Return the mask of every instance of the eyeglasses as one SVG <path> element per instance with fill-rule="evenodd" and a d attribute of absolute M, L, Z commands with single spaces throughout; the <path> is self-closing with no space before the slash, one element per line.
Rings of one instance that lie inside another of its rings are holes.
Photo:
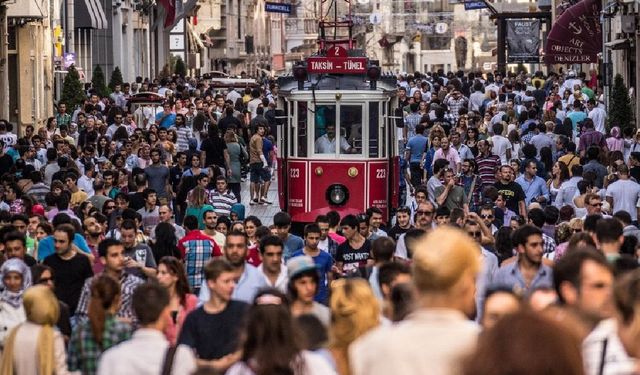
<path fill-rule="evenodd" d="M 599 203 L 589 204 L 590 206 L 595 207 L 599 207 L 603 206 L 603 203 L 601 202 Z"/>
<path fill-rule="evenodd" d="M 481 237 L 481 232 L 479 231 L 471 231 L 467 232 L 468 235 L 472 237 L 479 238 Z"/>
<path fill-rule="evenodd" d="M 481 218 L 486 219 L 491 219 L 495 217 L 492 215 L 488 215 L 484 214 L 486 215 L 480 215 Z"/>
<path fill-rule="evenodd" d="M 431 216 L 433 213 L 433 211 L 429 211 L 420 210 L 416 211 L 416 214 L 419 215 Z"/>

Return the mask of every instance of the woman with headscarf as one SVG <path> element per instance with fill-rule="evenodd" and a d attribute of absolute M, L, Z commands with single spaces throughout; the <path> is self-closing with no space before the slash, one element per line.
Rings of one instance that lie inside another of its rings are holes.
<path fill-rule="evenodd" d="M 611 127 L 610 137 L 606 139 L 606 143 L 608 148 L 610 152 L 619 151 L 623 152 L 625 147 L 624 140 L 622 137 L 622 134 L 618 126 Z"/>
<path fill-rule="evenodd" d="M 23 303 L 26 316 L 26 322 L 20 324 L 11 331 L 5 343 L 0 368 L 0 375 L 11 375 L 15 374 L 26 375 L 60 375 L 75 374 L 68 371 L 66 361 L 65 347 L 63 338 L 59 331 L 55 330 L 54 326 L 58 320 L 59 308 L 56 297 L 49 287 L 39 285 L 25 290 Z"/>
<path fill-rule="evenodd" d="M 6 337 L 13 328 L 26 320 L 25 311 L 23 305 L 23 293 L 31 284 L 31 274 L 27 265 L 21 260 L 17 258 L 12 258 L 3 263 L 2 267 L 0 267 L 0 280 L 3 290 L 0 294 L 0 349 L 5 346 Z"/>

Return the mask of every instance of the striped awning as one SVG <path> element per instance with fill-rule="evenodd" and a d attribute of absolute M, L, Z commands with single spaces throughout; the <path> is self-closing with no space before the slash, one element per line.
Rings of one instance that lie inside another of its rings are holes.
<path fill-rule="evenodd" d="M 75 28 L 107 29 L 108 27 L 107 19 L 102 5 L 100 0 L 75 0 Z"/>

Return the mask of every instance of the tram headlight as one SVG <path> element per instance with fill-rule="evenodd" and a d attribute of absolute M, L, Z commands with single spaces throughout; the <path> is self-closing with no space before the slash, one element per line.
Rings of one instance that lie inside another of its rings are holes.
<path fill-rule="evenodd" d="M 339 206 L 344 205 L 348 201 L 349 195 L 347 188 L 343 185 L 339 184 L 335 184 L 328 187 L 326 194 L 326 199 L 330 204 Z"/>

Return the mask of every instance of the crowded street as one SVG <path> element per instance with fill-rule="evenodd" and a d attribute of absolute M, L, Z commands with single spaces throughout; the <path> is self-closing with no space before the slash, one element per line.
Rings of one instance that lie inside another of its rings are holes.
<path fill-rule="evenodd" d="M 319 0 L 299 2 L 252 0 L 84 0 L 0 0 L 0 375 L 225 375 L 640 375 L 640 100 L 635 93 L 640 77 L 636 71 L 637 3 L 589 0 L 522 2 L 481 1 Z"/>

